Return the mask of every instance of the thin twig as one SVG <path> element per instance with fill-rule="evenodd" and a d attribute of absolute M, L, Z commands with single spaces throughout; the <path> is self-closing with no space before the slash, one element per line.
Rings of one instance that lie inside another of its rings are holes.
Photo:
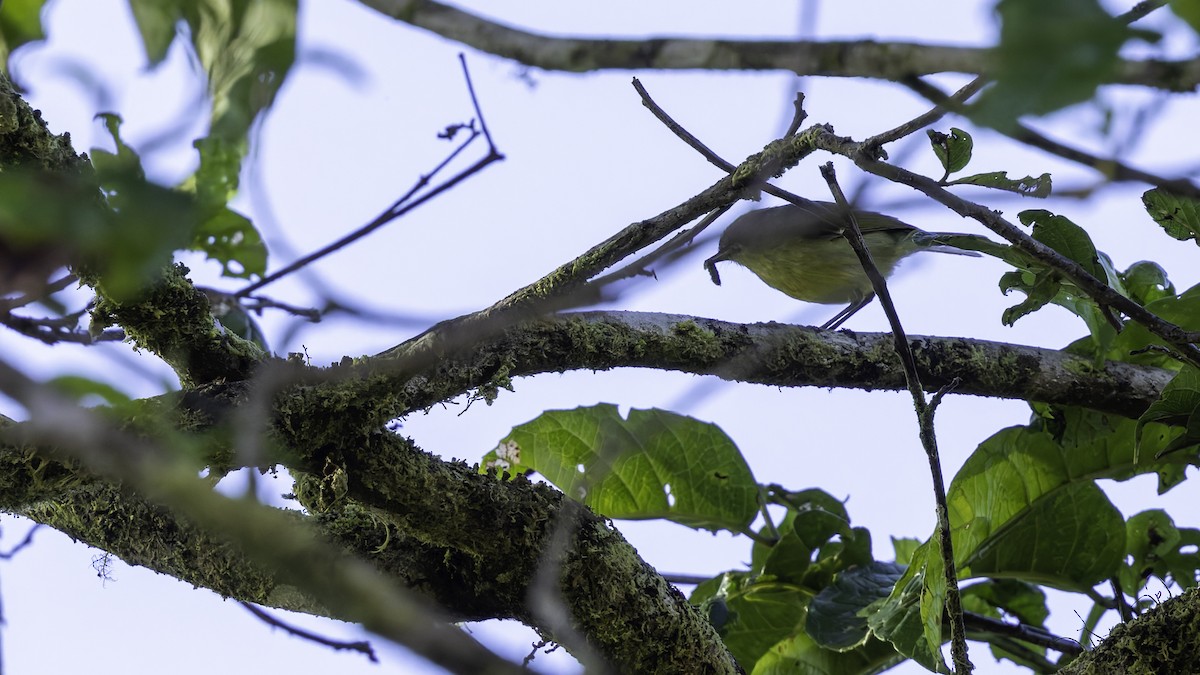
<path fill-rule="evenodd" d="M 1161 8 L 1167 4 L 1166 0 L 1144 0 L 1126 12 L 1116 17 L 1116 19 L 1128 25 L 1146 16 L 1155 10 Z"/>
<path fill-rule="evenodd" d="M 18 554 L 22 550 L 32 544 L 33 538 L 35 533 L 45 525 L 38 523 L 31 527 L 21 541 L 7 552 L 0 552 L 0 559 L 6 560 L 10 560 Z"/>
<path fill-rule="evenodd" d="M 941 102 L 935 102 L 935 106 L 927 112 L 892 129 L 866 139 L 863 143 L 864 148 L 869 151 L 878 149 L 884 144 L 896 141 L 920 130 L 934 123 L 951 111 L 949 106 Z M 961 88 L 946 100 L 960 103 L 964 102 L 980 90 L 989 82 L 988 78 L 981 76 L 976 78 Z M 919 82 L 919 78 L 912 78 Z"/>
<path fill-rule="evenodd" d="M 69 273 L 39 289 L 39 293 L 35 295 L 23 294 L 11 299 L 0 299 L 0 311 L 6 311 L 44 300 L 52 294 L 62 290 L 73 283 L 78 282 L 78 276 Z"/>
<path fill-rule="evenodd" d="M 1062 653 L 1077 656 L 1085 651 L 1081 645 L 1073 639 L 1054 635 L 1039 627 L 1022 624 L 1010 624 L 998 619 L 970 612 L 964 612 L 965 623 L 969 629 L 999 635 L 1011 637 L 1032 644 L 1056 650 Z"/>
<path fill-rule="evenodd" d="M 680 232 L 652 252 L 639 258 L 620 269 L 595 279 L 588 286 L 601 287 L 623 279 L 645 273 L 647 266 L 687 244 L 711 225 L 717 219 L 731 208 L 731 205 L 726 205 L 711 212 L 696 225 Z"/>
<path fill-rule="evenodd" d="M 916 189 L 963 216 L 973 218 L 1012 244 L 1018 249 L 1061 273 L 1095 301 L 1111 324 L 1121 328 L 1120 320 L 1113 314 L 1114 310 L 1124 314 L 1175 347 L 1185 362 L 1200 367 L 1200 349 L 1189 341 L 1190 334 L 1178 326 L 1161 318 L 1113 289 L 1086 271 L 1078 264 L 1042 243 L 1035 240 L 992 210 L 959 197 L 930 178 L 866 156 L 861 150 L 861 144 L 830 133 L 817 133 L 812 140 L 817 147 L 849 158 L 865 171 Z"/>
<path fill-rule="evenodd" d="M 504 155 L 497 150 L 482 115 L 471 81 L 464 56 L 460 55 L 465 79 L 480 127 L 477 131 L 470 127 L 473 133 L 436 166 L 430 173 L 421 175 L 414 185 L 402 196 L 370 222 L 338 240 L 301 258 L 235 293 L 234 297 L 243 297 L 319 259 L 329 255 L 368 235 L 411 211 L 477 173 L 492 163 L 504 159 Z M 428 186 L 434 176 L 449 164 L 479 136 L 483 136 L 488 144 L 488 152 L 486 156 L 441 184 L 432 188 L 422 196 L 404 205 L 420 191 Z"/>
<path fill-rule="evenodd" d="M 712 576 L 695 575 L 668 573 L 660 573 L 665 580 L 677 585 L 699 585 L 712 580 Z"/>
<path fill-rule="evenodd" d="M 652 99 L 638 78 L 634 77 L 631 83 L 641 97 L 643 105 L 670 130 L 696 150 L 710 162 L 726 173 L 732 173 L 736 167 L 720 157 L 674 120 L 659 106 Z"/>
<path fill-rule="evenodd" d="M 802 91 L 798 91 L 793 101 L 793 107 L 794 109 L 793 118 L 784 135 L 785 138 L 795 135 L 799 130 L 805 119 L 807 119 L 808 115 L 804 108 L 805 95 Z"/>
<path fill-rule="evenodd" d="M 286 623 L 253 604 L 244 601 L 239 603 L 252 614 L 268 625 L 279 628 L 292 635 L 339 651 L 344 650 L 356 651 L 367 656 L 372 663 L 380 663 L 370 643 L 366 641 L 360 641 L 350 642 L 331 639 Z"/>
<path fill-rule="evenodd" d="M 883 276 L 874 264 L 848 201 L 838 184 L 832 161 L 821 166 L 821 172 L 828 184 L 835 201 L 843 212 L 846 224 L 843 233 L 856 253 L 888 318 L 893 334 L 895 350 L 902 364 L 907 384 L 917 410 L 921 441 L 929 462 L 935 497 L 938 532 L 937 538 L 944 569 L 946 588 L 946 607 L 951 623 L 951 653 L 956 675 L 968 675 L 974 670 L 968 655 L 961 599 L 958 586 L 944 482 L 933 424 L 933 409 L 926 401 L 916 364 L 898 315 L 893 305 Z"/>
<path fill-rule="evenodd" d="M 1106 159 L 1051 139 L 1017 121 L 1013 131 L 996 130 L 1012 139 L 1098 171 L 1111 181 L 1120 182 L 1143 182 L 1182 196 L 1200 198 L 1200 188 L 1184 178 L 1170 179 L 1135 168 L 1114 159 Z M 964 108 L 956 93 L 953 97 L 948 96 L 939 88 L 919 78 L 912 78 L 901 81 L 905 86 L 944 109 L 963 114 Z"/>

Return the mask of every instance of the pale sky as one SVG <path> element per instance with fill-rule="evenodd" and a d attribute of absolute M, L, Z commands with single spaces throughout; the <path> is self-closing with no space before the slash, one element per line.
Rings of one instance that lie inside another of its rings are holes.
<path fill-rule="evenodd" d="M 288 278 L 263 291 L 292 304 L 314 303 L 323 289 L 408 320 L 378 325 L 336 318 L 292 333 L 296 321 L 269 313 L 261 322 L 276 352 L 306 351 L 315 365 L 381 351 L 417 333 L 427 322 L 482 308 L 549 271 L 626 225 L 672 207 L 719 179 L 717 171 L 675 138 L 643 108 L 625 72 L 576 75 L 531 71 L 398 24 L 348 0 L 312 0 L 303 4 L 301 61 L 267 120 L 239 208 L 253 216 L 272 247 L 274 268 L 365 223 L 441 159 L 447 148 L 434 134 L 471 114 L 456 55 L 465 50 L 486 119 L 506 160 L 349 249 L 318 263 L 313 275 Z M 678 373 L 627 370 L 607 373 L 579 372 L 522 379 L 492 405 L 449 405 L 403 420 L 403 431 L 430 452 L 475 462 L 512 428 L 546 410 L 609 402 L 628 408 L 667 407 L 720 425 L 743 450 L 758 480 L 798 489 L 817 487 L 845 499 L 853 524 L 871 528 L 877 559 L 892 558 L 888 536 L 927 538 L 934 524 L 930 482 L 908 394 L 732 385 Z M 4 665 L 13 673 L 254 671 L 368 673 L 421 672 L 401 650 L 373 637 L 382 667 L 284 635 L 208 591 L 114 561 L 109 582 L 97 577 L 91 562 L 100 553 L 43 528 L 32 547 L 1 567 Z M 156 142 L 143 158 L 157 180 L 176 182 L 195 162 L 190 141 L 206 124 L 180 51 L 149 74 L 124 3 L 117 0 L 57 0 L 49 12 L 49 42 L 18 53 L 15 73 L 54 131 L 70 131 L 78 151 L 106 142 L 93 113 L 114 110 L 125 117 L 124 138 L 136 147 Z M 927 105 L 893 84 L 757 73 L 636 72 L 660 105 L 726 159 L 737 162 L 783 131 L 797 85 L 805 87 L 810 122 L 830 122 L 839 133 L 861 138 L 924 112 Z M 1082 322 L 1053 307 L 1004 328 L 999 314 L 1022 299 L 996 290 L 1002 267 L 994 261 L 932 255 L 909 260 L 890 286 L 909 334 L 963 336 L 1057 348 L 1086 333 Z M 795 35 L 798 13 L 793 3 L 644 2 L 564 3 L 506 3 L 501 20 L 528 29 L 562 34 L 784 37 Z M 715 249 L 699 247 L 689 259 L 626 292 L 611 308 L 682 313 L 728 320 L 822 323 L 838 308 L 798 304 L 731 265 L 722 269 L 723 286 L 713 286 L 699 263 Z M 994 36 L 986 2 L 824 2 L 816 26 L 820 37 L 864 37 L 983 45 Z M 1200 281 L 1191 246 L 1170 242 L 1137 206 L 1143 186 L 1131 185 L 1100 202 L 1039 204 L 964 192 L 1012 215 L 1022 208 L 1054 208 L 1083 224 L 1121 270 L 1143 257 L 1160 261 L 1180 290 Z M 177 385 L 164 365 L 123 345 L 43 348 L 5 331 L 0 347 L 36 376 L 82 371 L 143 397 Z M 664 572 L 708 574 L 742 567 L 750 559 L 747 539 L 655 522 L 617 523 L 644 558 Z M 1024 403 L 951 395 L 939 411 L 939 437 L 947 479 L 981 440 L 1003 427 L 1028 421 Z M 1056 185 L 1079 185 L 1094 175 L 980 131 L 972 169 L 1054 175 Z M 1193 97 L 1159 104 L 1161 118 L 1129 161 L 1165 173 L 1194 161 L 1173 135 L 1198 115 Z M 1153 478 L 1103 486 L 1127 516 L 1143 508 L 1165 507 L 1186 527 L 1200 493 L 1193 481 L 1158 499 Z M 1081 105 L 1038 125 L 1078 145 L 1102 150 L 1099 111 Z M 489 624 L 470 629 L 491 648 L 519 660 L 535 637 L 527 629 Z M 928 230 L 984 232 L 945 210 L 907 208 L 893 213 Z M 822 157 L 786 174 L 780 185 L 817 199 L 830 198 L 816 168 Z M 921 134 L 914 147 L 893 148 L 893 156 L 911 169 L 941 175 Z M 915 192 L 870 179 L 871 205 L 920 203 Z M 1052 605 L 1051 630 L 1075 637 L 1086 605 Z M 1105 90 L 1122 120 L 1155 96 L 1137 89 Z M 972 657 L 982 673 L 1020 672 L 972 642 Z M 218 266 L 188 257 L 196 280 L 234 290 L 239 283 L 217 279 Z M 350 637 L 362 632 L 347 624 L 287 615 L 327 635 Z M 846 327 L 859 331 L 887 330 L 876 304 L 855 316 Z M 574 672 L 573 660 L 559 653 L 534 661 L 542 672 Z M 30 523 L 4 517 L 2 546 L 19 542 Z M 852 190 L 864 179 L 850 165 L 837 163 L 842 184 Z M 268 500 L 291 488 L 282 481 L 259 493 Z M 20 418 L 20 408 L 0 397 L 0 413 Z M 178 130 L 176 120 L 192 109 L 192 127 Z M 925 672 L 909 663 L 893 673 Z"/>

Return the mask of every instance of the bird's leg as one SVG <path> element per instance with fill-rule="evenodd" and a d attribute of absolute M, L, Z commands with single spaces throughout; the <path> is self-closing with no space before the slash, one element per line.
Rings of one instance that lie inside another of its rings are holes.
<path fill-rule="evenodd" d="M 876 295 L 873 292 L 853 301 L 850 305 L 840 311 L 828 321 L 820 327 L 824 330 L 834 330 L 840 327 L 853 315 L 872 301 Z"/>

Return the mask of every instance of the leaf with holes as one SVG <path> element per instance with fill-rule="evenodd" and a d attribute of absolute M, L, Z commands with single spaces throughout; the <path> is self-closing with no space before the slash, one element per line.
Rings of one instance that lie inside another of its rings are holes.
<path fill-rule="evenodd" d="M 631 410 L 628 419 L 622 419 L 614 404 L 601 404 L 591 407 L 546 412 L 530 422 L 517 426 L 484 459 L 482 471 L 492 467 L 513 474 L 535 471 L 569 495 L 608 517 L 634 519 L 663 518 L 698 529 L 745 531 L 758 512 L 758 488 L 750 469 L 729 437 L 714 425 L 663 410 Z"/>

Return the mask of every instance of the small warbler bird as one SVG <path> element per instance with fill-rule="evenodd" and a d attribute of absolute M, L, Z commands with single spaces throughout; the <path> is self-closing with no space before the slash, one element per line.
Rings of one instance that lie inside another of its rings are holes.
<path fill-rule="evenodd" d="M 733 261 L 751 270 L 766 284 L 796 299 L 819 304 L 850 304 L 823 325 L 823 329 L 835 329 L 874 298 L 873 288 L 854 251 L 841 234 L 842 217 L 834 203 L 813 202 L 805 209 L 794 204 L 753 210 L 734 220 L 723 233 L 717 254 L 703 262 L 716 285 L 721 283 L 715 264 L 722 261 Z M 985 239 L 976 235 L 925 232 L 888 215 L 855 209 L 854 215 L 875 265 L 886 279 L 902 259 L 918 251 L 931 251 L 979 257 L 977 253 L 956 248 L 951 244 L 954 240 Z"/>

